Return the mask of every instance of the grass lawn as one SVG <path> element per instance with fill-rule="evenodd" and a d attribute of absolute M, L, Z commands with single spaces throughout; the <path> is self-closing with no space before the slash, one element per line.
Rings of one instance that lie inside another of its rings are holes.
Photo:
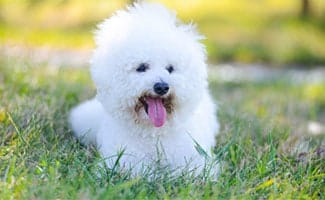
<path fill-rule="evenodd" d="M 310 135 L 306 127 L 309 121 L 325 122 L 325 84 L 297 84 L 289 83 L 284 80 L 255 83 L 228 83 L 210 80 L 211 90 L 215 98 L 219 100 L 219 116 L 221 123 L 221 133 L 217 139 L 217 145 L 213 152 L 223 165 L 217 182 L 205 176 L 195 177 L 189 173 L 178 176 L 162 172 L 154 172 L 152 176 L 132 177 L 117 170 L 111 170 L 100 167 L 101 158 L 95 149 L 81 146 L 72 135 L 67 123 L 67 114 L 72 106 L 94 95 L 95 91 L 86 69 L 56 67 L 50 67 L 45 64 L 36 66 L 28 61 L 2 58 L 0 63 L 0 199 L 148 199 L 285 199 L 325 199 L 325 139 L 324 134 Z"/>

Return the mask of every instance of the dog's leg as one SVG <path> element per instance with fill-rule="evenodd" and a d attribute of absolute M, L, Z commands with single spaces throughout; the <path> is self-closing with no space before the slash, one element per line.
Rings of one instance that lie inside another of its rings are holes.
<path fill-rule="evenodd" d="M 69 117 L 69 121 L 73 130 L 74 134 L 75 132 L 76 137 L 78 137 L 82 143 L 87 144 L 91 143 L 95 145 L 96 139 L 96 134 L 99 128 L 102 119 L 105 114 L 104 110 L 102 106 L 96 99 L 92 99 L 92 100 L 87 101 L 73 108 L 71 112 Z"/>

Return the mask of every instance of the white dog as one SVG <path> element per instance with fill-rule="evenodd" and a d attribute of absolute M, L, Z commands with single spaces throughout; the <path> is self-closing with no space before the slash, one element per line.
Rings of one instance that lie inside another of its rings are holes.
<path fill-rule="evenodd" d="M 95 37 L 97 47 L 93 53 L 91 64 L 91 74 L 97 88 L 97 94 L 96 98 L 83 103 L 72 110 L 70 117 L 70 121 L 73 130 L 83 143 L 87 144 L 91 143 L 96 144 L 109 167 L 113 167 L 118 151 L 124 149 L 124 154 L 120 160 L 120 165 L 124 167 L 133 167 L 136 174 L 143 167 L 151 165 L 159 159 L 163 163 L 174 168 L 190 167 L 192 169 L 204 167 L 205 161 L 204 151 L 209 154 L 215 143 L 215 136 L 218 131 L 218 125 L 216 117 L 216 108 L 209 94 L 208 87 L 205 48 L 199 41 L 202 37 L 194 30 L 193 26 L 180 24 L 177 20 L 174 13 L 170 12 L 161 5 L 146 3 L 141 3 L 117 12 L 114 16 L 101 23 Z"/>

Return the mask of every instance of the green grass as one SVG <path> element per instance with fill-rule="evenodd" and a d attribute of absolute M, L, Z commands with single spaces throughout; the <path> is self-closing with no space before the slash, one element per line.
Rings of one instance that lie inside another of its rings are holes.
<path fill-rule="evenodd" d="M 165 4 L 170 8 L 177 11 L 179 17 L 186 22 L 192 21 L 198 25 L 198 30 L 208 38 L 204 41 L 208 47 L 209 57 L 211 61 L 227 62 L 232 61 L 249 63 L 256 62 L 279 64 L 305 64 L 310 65 L 325 64 L 325 9 L 325 2 L 321 0 L 310 0 L 311 4 L 312 15 L 304 18 L 300 16 L 300 0 L 265 0 L 261 1 L 251 0 L 207 0 L 203 1 L 195 0 L 188 1 L 180 0 L 150 0 Z M 91 1 L 69 0 L 65 1 L 55 0 L 48 0 L 44 1 L 32 0 L 21 1 L 15 0 L 0 0 L 0 43 L 13 45 L 48 46 L 58 48 L 83 48 L 88 49 L 93 47 L 92 33 L 98 23 L 109 16 L 116 10 L 125 6 L 127 0 L 111 0 Z"/>
<path fill-rule="evenodd" d="M 227 83 L 210 80 L 211 90 L 215 98 L 219 100 L 219 116 L 221 124 L 221 130 L 214 153 L 223 165 L 218 180 L 214 181 L 207 177 L 196 177 L 187 172 L 178 176 L 162 171 L 154 171 L 152 176 L 132 177 L 117 170 L 111 171 L 100 166 L 101 158 L 94 148 L 82 146 L 72 135 L 67 123 L 67 115 L 72 106 L 94 95 L 95 91 L 86 69 L 58 68 L 32 64 L 28 60 L 0 59 L 0 195 L 1 199 L 153 199 L 311 199 L 325 199 L 324 185 L 325 173 L 324 150 L 325 141 L 324 134 L 316 136 L 309 135 L 305 127 L 308 121 L 317 121 L 324 122 L 325 105 L 324 84 L 305 84 L 295 85 L 284 80 L 255 83 Z"/>

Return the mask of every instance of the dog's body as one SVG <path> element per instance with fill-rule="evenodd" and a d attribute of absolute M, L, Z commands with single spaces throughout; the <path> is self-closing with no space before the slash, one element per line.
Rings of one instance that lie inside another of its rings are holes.
<path fill-rule="evenodd" d="M 208 92 L 207 73 L 204 47 L 197 41 L 202 38 L 189 26 L 176 24 L 176 17 L 160 5 L 153 4 L 136 4 L 125 11 L 121 11 L 100 25 L 96 37 L 97 48 L 94 52 L 91 63 L 91 74 L 97 88 L 97 98 L 83 103 L 72 110 L 70 120 L 74 132 L 83 142 L 96 144 L 109 167 L 113 166 L 116 159 L 117 152 L 124 148 L 125 152 L 120 161 L 123 166 L 139 169 L 143 166 L 150 165 L 158 159 L 174 168 L 189 166 L 191 169 L 204 166 L 205 159 L 196 149 L 196 143 L 209 154 L 215 142 L 215 136 L 218 131 L 218 124 L 216 118 L 216 108 Z"/>

